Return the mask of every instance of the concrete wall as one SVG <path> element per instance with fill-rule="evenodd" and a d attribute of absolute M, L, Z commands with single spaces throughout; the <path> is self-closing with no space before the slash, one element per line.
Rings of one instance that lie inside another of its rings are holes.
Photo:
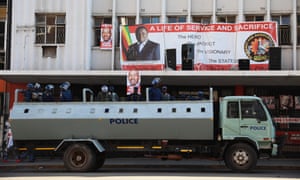
<path fill-rule="evenodd" d="M 91 19 L 92 21 L 91 12 L 91 0 L 76 0 L 76 4 L 71 0 L 29 0 L 25 1 L 19 0 L 13 0 L 12 39 L 11 69 L 16 70 L 85 70 L 90 69 L 90 64 L 91 32 Z M 65 44 L 58 45 L 56 44 L 49 44 L 49 46 L 57 46 L 57 54 L 56 58 L 43 58 L 42 53 L 42 46 L 46 44 L 35 44 L 35 13 L 61 13 L 66 15 L 66 29 Z"/>

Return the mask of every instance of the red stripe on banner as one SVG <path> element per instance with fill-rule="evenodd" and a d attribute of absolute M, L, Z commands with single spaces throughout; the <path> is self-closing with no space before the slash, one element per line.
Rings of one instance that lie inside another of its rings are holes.
<path fill-rule="evenodd" d="M 130 33 L 135 33 L 135 31 L 138 26 L 142 26 L 146 27 L 150 34 L 151 33 L 171 32 L 234 32 L 236 31 L 235 26 L 236 24 L 209 24 L 189 23 L 175 23 L 173 24 L 147 24 L 131 26 L 128 26 Z"/>
<path fill-rule="evenodd" d="M 194 64 L 194 69 L 195 71 L 212 70 L 239 70 L 238 64 L 205 64 L 197 63 L 199 64 Z M 268 70 L 268 64 L 250 64 L 250 70 Z M 182 65 L 181 64 L 177 64 L 176 66 L 176 70 L 180 71 L 182 69 Z"/>
<path fill-rule="evenodd" d="M 122 70 L 164 70 L 164 64 L 144 64 L 142 65 L 122 65 Z"/>

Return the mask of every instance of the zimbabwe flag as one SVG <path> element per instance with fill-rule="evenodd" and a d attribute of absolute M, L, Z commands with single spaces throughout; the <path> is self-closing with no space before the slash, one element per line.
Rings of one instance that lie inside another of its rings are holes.
<path fill-rule="evenodd" d="M 123 60 L 127 60 L 127 56 L 126 56 L 128 48 L 132 43 L 132 38 L 131 40 L 130 32 L 128 26 L 122 26 L 121 29 L 122 27 L 121 32 L 121 38 L 122 42 L 121 40 L 122 52 L 122 58 Z"/>

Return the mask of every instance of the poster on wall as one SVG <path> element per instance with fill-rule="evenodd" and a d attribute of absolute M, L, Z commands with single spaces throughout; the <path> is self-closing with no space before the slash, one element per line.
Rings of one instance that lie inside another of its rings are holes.
<path fill-rule="evenodd" d="M 270 110 L 276 109 L 275 108 L 275 97 L 273 96 L 261 96 L 261 98 L 263 101 L 267 106 Z"/>
<path fill-rule="evenodd" d="M 283 110 L 288 110 L 293 108 L 293 96 L 291 95 L 280 95 L 280 109 Z"/>
<path fill-rule="evenodd" d="M 299 110 L 300 108 L 300 96 L 296 96 L 294 97 L 295 101 L 295 109 Z"/>
<path fill-rule="evenodd" d="M 112 25 L 110 24 L 101 24 L 101 33 L 100 48 L 103 49 L 112 49 Z"/>
<path fill-rule="evenodd" d="M 140 72 L 135 70 L 131 70 L 127 72 L 127 86 L 126 95 L 130 95 L 135 93 L 140 95 L 141 93 L 141 79 Z"/>
<path fill-rule="evenodd" d="M 225 23 L 215 24 L 206 24 L 192 23 L 148 24 L 129 26 L 121 26 L 120 33 L 121 40 L 120 43 L 120 62 L 123 70 L 137 69 L 142 70 L 162 70 L 169 67 L 171 64 L 175 64 L 175 70 L 182 70 L 186 62 L 191 63 L 191 70 L 223 70 L 238 69 L 238 59 L 250 59 L 250 70 L 267 70 L 269 61 L 269 48 L 278 46 L 277 31 L 277 22 L 244 22 L 246 23 L 230 24 Z M 172 58 L 166 57 L 169 51 Z"/>

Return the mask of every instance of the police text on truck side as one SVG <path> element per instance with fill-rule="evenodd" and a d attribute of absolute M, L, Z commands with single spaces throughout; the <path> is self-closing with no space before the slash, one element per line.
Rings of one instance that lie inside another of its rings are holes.
<path fill-rule="evenodd" d="M 110 124 L 118 124 L 116 125 L 121 124 L 138 124 L 138 119 L 136 118 L 115 118 L 113 119 L 114 118 L 110 119 Z"/>

